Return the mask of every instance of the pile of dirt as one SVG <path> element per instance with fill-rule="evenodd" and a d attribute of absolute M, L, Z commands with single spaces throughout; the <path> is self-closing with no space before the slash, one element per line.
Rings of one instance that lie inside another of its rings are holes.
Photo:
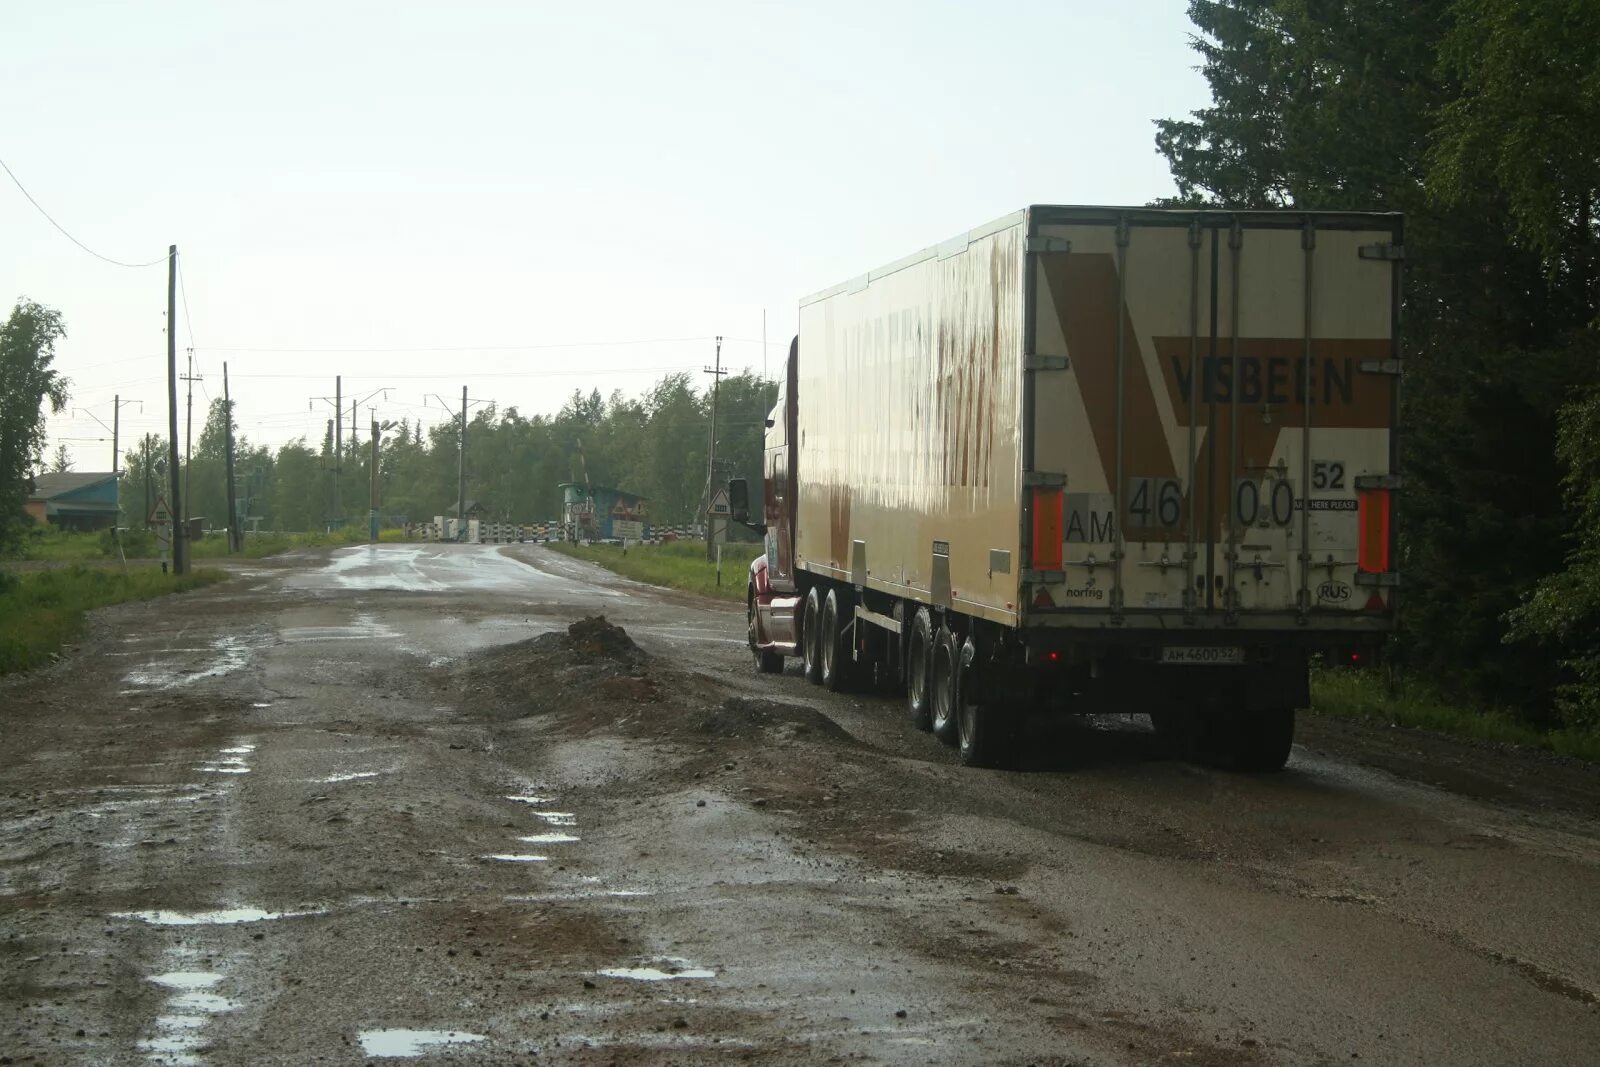
<path fill-rule="evenodd" d="M 779 739 L 806 736 L 856 744 L 855 738 L 821 712 L 799 705 L 740 697 L 730 697 L 717 706 L 691 717 L 689 725 L 694 733 L 716 737 L 745 739 L 774 735 Z"/>
<path fill-rule="evenodd" d="M 564 632 L 547 633 L 531 639 L 490 649 L 464 659 L 451 672 L 451 682 L 472 694 L 479 711 L 497 718 L 512 718 L 557 711 L 579 711 L 615 702 L 654 702 L 659 694 L 652 657 L 639 648 L 623 628 L 607 621 L 602 615 L 574 621 Z"/>

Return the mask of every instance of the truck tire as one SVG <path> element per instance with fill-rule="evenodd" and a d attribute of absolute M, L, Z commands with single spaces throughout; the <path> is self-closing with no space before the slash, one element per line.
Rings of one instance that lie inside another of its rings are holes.
<path fill-rule="evenodd" d="M 1286 764 L 1292 745 L 1295 727 L 1295 709 L 1288 708 L 1250 711 L 1232 711 L 1223 717 L 1218 737 L 1220 762 L 1230 770 L 1247 773 L 1271 773 L 1281 771 Z"/>
<path fill-rule="evenodd" d="M 992 691 L 982 686 L 973 669 L 978 654 L 975 643 L 969 635 L 957 654 L 956 718 L 958 759 L 965 766 L 988 768 L 1013 768 L 1020 751 L 1018 729 L 1020 722 L 1017 712 Z"/>
<path fill-rule="evenodd" d="M 918 730 L 931 730 L 931 691 L 930 678 L 933 629 L 927 608 L 919 608 L 914 616 L 907 645 L 906 676 L 907 706 L 911 722 Z"/>
<path fill-rule="evenodd" d="M 959 665 L 960 647 L 956 637 L 947 627 L 941 625 L 935 637 L 932 652 L 932 667 L 929 675 L 931 703 L 931 729 L 935 736 L 948 744 L 957 741 L 957 716 L 959 697 Z"/>
<path fill-rule="evenodd" d="M 817 587 L 814 586 L 807 592 L 803 607 L 801 637 L 802 661 L 804 676 L 813 683 L 821 683 L 820 647 L 819 634 L 821 619 L 821 599 Z"/>
<path fill-rule="evenodd" d="M 823 604 L 819 633 L 820 651 L 820 683 L 831 692 L 843 692 L 848 686 L 854 664 L 845 636 L 849 624 L 841 618 L 851 607 L 848 598 L 837 589 L 828 591 Z"/>
<path fill-rule="evenodd" d="M 760 673 L 774 674 L 782 672 L 784 657 L 776 652 L 760 648 L 756 604 L 754 590 L 752 586 L 747 593 L 747 628 L 748 642 Z"/>

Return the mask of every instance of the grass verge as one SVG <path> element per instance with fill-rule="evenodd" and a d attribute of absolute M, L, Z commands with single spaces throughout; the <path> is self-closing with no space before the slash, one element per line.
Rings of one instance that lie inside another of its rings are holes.
<path fill-rule="evenodd" d="M 87 612 L 100 607 L 203 587 L 226 578 L 224 571 L 199 569 L 181 577 L 165 574 L 153 567 L 131 569 L 128 573 L 74 566 L 13 575 L 0 574 L 0 674 L 30 669 L 44 663 L 68 641 L 80 634 Z"/>
<path fill-rule="evenodd" d="M 1600 763 L 1600 731 L 1569 728 L 1543 731 L 1502 710 L 1474 709 L 1449 700 L 1426 684 L 1401 676 L 1360 671 L 1322 670 L 1312 673 L 1312 710 L 1332 716 L 1386 725 L 1397 724 L 1480 741 L 1519 744 Z"/>
<path fill-rule="evenodd" d="M 81 532 L 42 527 L 28 533 L 24 541 L 21 556 L 24 560 L 58 562 L 81 562 L 118 559 L 117 548 L 109 531 Z M 353 526 L 331 532 L 277 533 L 246 534 L 242 552 L 230 554 L 235 558 L 256 559 L 295 549 L 360 544 L 368 542 L 366 528 Z M 152 531 L 137 528 L 124 531 L 122 538 L 123 554 L 130 559 L 155 559 L 158 553 L 157 542 Z M 191 544 L 192 558 L 197 560 L 228 558 L 226 536 L 214 532 Z M 403 530 L 380 530 L 380 541 L 403 541 Z"/>
<path fill-rule="evenodd" d="M 635 545 L 627 549 L 612 545 L 577 545 L 552 543 L 548 546 L 567 555 L 595 563 L 623 576 L 639 581 L 723 599 L 742 601 L 745 595 L 749 563 L 764 551 L 759 544 L 738 543 L 724 546 L 720 586 L 717 581 L 716 565 L 706 560 L 704 543 L 683 541 L 654 545 Z"/>

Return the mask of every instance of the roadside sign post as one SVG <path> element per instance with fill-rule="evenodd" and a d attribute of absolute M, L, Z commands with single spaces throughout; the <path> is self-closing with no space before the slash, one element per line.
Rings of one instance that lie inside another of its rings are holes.
<path fill-rule="evenodd" d="M 158 492 L 154 505 L 147 519 L 148 525 L 155 531 L 158 548 L 158 555 L 161 562 L 163 573 L 167 573 L 169 556 L 171 552 L 173 532 L 173 516 L 164 493 Z"/>

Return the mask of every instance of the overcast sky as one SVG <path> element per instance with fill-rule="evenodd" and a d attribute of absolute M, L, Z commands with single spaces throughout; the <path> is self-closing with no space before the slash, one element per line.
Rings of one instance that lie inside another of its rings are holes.
<path fill-rule="evenodd" d="M 187 306 L 178 310 L 178 347 L 196 352 L 195 434 L 228 362 L 242 433 L 255 442 L 320 441 L 337 373 L 356 398 L 387 387 L 372 403 L 380 418 L 443 418 L 428 393 L 472 397 L 551 414 L 576 387 L 637 393 L 669 369 L 701 370 L 722 333 L 725 363 L 761 370 L 763 311 L 773 369 L 794 328 L 798 298 L 1033 202 L 1141 204 L 1174 188 L 1153 146 L 1152 120 L 1205 105 L 1181 0 L 733 3 L 162 3 L 8 0 L 0 10 L 7 62 L 0 66 L 0 155 L 48 212 L 85 244 L 117 260 L 146 261 L 178 244 Z M 123 409 L 123 442 L 165 427 L 165 265 L 126 270 L 90 257 L 61 236 L 0 173 L 0 301 L 26 296 L 61 310 L 69 328 L 57 366 L 73 379 L 73 416 L 52 419 L 50 447 L 66 439 L 81 470 L 108 468 L 110 444 L 89 411 L 110 423 L 113 394 L 144 403 Z"/>

